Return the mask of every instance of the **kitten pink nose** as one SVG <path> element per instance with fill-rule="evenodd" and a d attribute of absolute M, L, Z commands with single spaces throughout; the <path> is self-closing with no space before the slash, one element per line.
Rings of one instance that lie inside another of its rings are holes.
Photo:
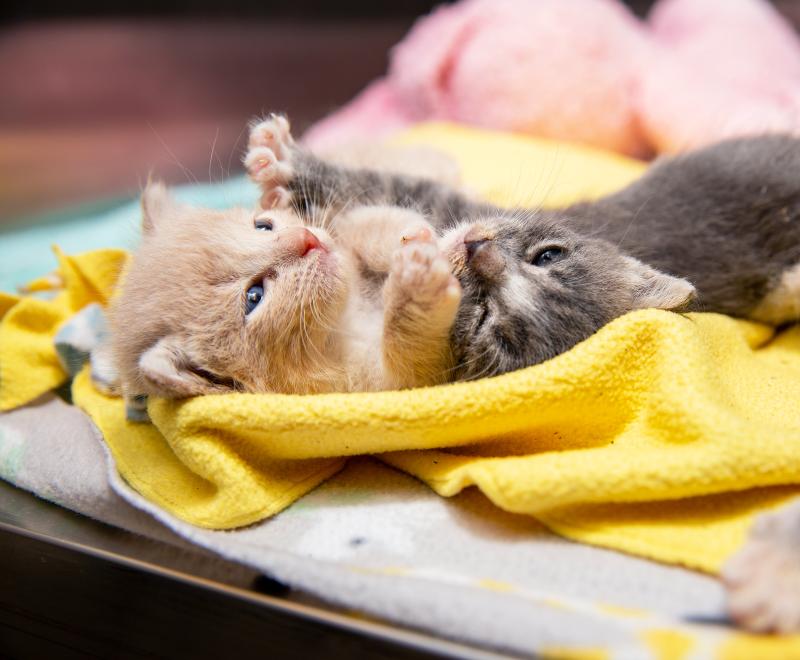
<path fill-rule="evenodd" d="M 300 256 L 304 256 L 313 249 L 318 249 L 322 247 L 321 243 L 314 233 L 304 227 L 302 230 L 303 234 L 301 240 Z"/>
<path fill-rule="evenodd" d="M 301 227 L 290 227 L 278 233 L 277 238 L 293 256 L 303 257 L 315 249 L 327 250 L 315 234 L 307 228 Z"/>

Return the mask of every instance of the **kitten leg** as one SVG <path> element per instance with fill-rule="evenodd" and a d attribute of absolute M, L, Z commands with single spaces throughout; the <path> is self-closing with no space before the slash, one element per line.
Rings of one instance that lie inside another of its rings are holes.
<path fill-rule="evenodd" d="M 386 387 L 403 388 L 437 384 L 448 381 L 448 370 L 452 363 L 450 347 L 450 332 L 461 297 L 461 287 L 451 271 L 449 262 L 440 252 L 432 237 L 422 232 L 399 248 L 393 257 L 391 269 L 384 288 L 384 317 L 383 350 Z"/>
<path fill-rule="evenodd" d="M 272 114 L 268 119 L 251 125 L 249 137 L 248 150 L 243 160 L 245 166 L 251 179 L 261 187 L 262 193 L 260 201 L 262 208 L 286 208 L 291 204 L 292 195 L 286 186 L 294 176 L 294 169 L 292 165 L 292 157 L 296 148 L 286 117 Z"/>
<path fill-rule="evenodd" d="M 737 623 L 752 631 L 788 633 L 800 631 L 800 498 L 788 506 L 776 512 L 760 516 L 752 527 L 747 543 L 724 567 L 722 578 L 728 590 L 730 614 Z"/>

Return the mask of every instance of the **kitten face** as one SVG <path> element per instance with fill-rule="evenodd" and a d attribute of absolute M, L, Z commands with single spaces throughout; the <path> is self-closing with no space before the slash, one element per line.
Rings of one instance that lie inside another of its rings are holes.
<path fill-rule="evenodd" d="M 555 222 L 532 213 L 488 218 L 484 221 L 459 226 L 446 234 L 443 243 L 463 289 L 462 303 L 451 335 L 457 362 L 456 379 L 471 379 L 503 373 L 539 363 L 567 350 L 588 337 L 611 320 L 629 311 L 645 307 L 672 309 L 685 305 L 694 295 L 694 288 L 686 281 L 663 274 L 622 253 L 608 242 L 580 236 L 563 226 L 563 222 Z"/>
<path fill-rule="evenodd" d="M 306 228 L 297 215 L 287 211 L 254 212 L 238 209 L 217 212 L 183 207 L 172 201 L 162 187 L 149 187 L 143 196 L 144 238 L 112 311 L 114 346 L 122 377 L 134 394 L 157 394 L 183 396 L 234 389 L 248 391 L 314 391 L 314 374 L 325 368 L 322 350 L 329 338 L 329 331 L 343 310 L 347 298 L 348 264 L 324 230 Z"/>

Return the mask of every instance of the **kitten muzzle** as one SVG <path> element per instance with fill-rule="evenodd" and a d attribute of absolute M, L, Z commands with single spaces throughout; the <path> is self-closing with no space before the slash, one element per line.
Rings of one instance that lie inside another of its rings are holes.
<path fill-rule="evenodd" d="M 466 275 L 477 276 L 482 279 L 495 278 L 505 270 L 505 261 L 495 243 L 493 231 L 488 227 L 477 223 L 452 230 L 446 234 L 441 245 L 451 264 L 455 275 L 460 278 Z"/>

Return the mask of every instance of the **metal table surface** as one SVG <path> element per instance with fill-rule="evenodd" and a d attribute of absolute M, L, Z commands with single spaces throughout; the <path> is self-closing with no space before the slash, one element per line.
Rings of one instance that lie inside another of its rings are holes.
<path fill-rule="evenodd" d="M 0 657 L 16 658 L 221 658 L 225 657 L 334 658 L 498 658 L 494 654 L 344 612 L 300 594 L 245 567 L 217 558 L 199 549 L 178 547 L 124 531 L 69 511 L 0 481 Z"/>

